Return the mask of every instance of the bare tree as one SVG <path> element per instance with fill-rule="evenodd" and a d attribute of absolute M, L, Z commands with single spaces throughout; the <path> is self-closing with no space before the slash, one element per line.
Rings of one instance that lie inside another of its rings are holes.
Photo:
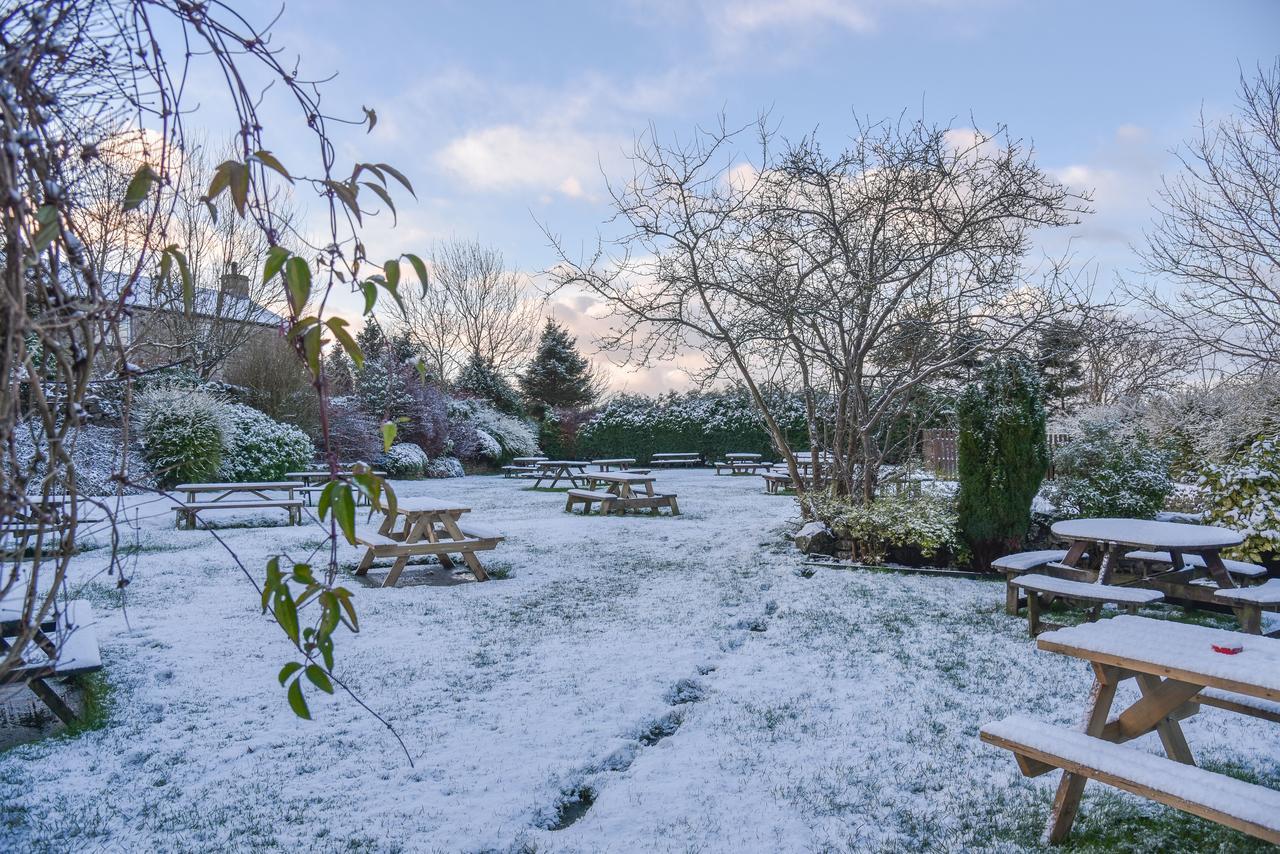
<path fill-rule="evenodd" d="M 432 288 L 406 296 L 403 327 L 432 369 L 441 379 L 453 374 L 469 359 L 474 357 L 499 370 L 512 373 L 528 355 L 540 328 L 541 302 L 531 296 L 521 276 L 507 268 L 502 252 L 473 240 L 454 239 L 437 244 L 431 254 Z"/>
<path fill-rule="evenodd" d="M 624 232 L 584 262 L 564 253 L 553 275 L 558 286 L 582 286 L 602 296 L 614 311 L 615 327 L 603 343 L 642 363 L 693 348 L 708 354 L 712 372 L 730 370 L 746 387 L 798 483 L 796 459 L 768 403 L 767 387 L 775 382 L 804 392 L 814 464 L 823 448 L 833 454 L 832 491 L 869 501 L 874 495 L 891 425 L 934 383 L 946 379 L 977 354 L 1010 348 L 1066 305 L 1054 291 L 1062 282 L 1058 266 L 1049 268 L 1040 287 L 1026 284 L 1031 231 L 1073 223 L 1087 203 L 1036 168 L 1028 150 L 999 131 L 989 134 L 910 123 L 858 124 L 847 148 L 831 156 L 811 137 L 783 144 L 775 156 L 773 135 L 761 121 L 756 127 L 759 154 L 755 162 L 742 160 L 733 149 L 740 134 L 720 126 L 687 142 L 659 143 L 652 131 L 636 142 L 632 176 L 611 194 Z"/>
<path fill-rule="evenodd" d="M 1098 406 L 1110 406 L 1173 393 L 1182 386 L 1195 360 L 1185 343 L 1163 326 L 1137 316 L 1099 307 L 1085 307 L 1080 315 L 1075 331 L 1081 342 L 1080 359 L 1083 369 L 1082 383 L 1085 402 Z"/>
<path fill-rule="evenodd" d="M 1210 356 L 1222 358 L 1240 368 L 1268 370 L 1280 367 L 1280 58 L 1268 69 L 1259 69 L 1255 77 L 1240 76 L 1240 102 L 1236 114 L 1213 123 L 1201 118 L 1198 136 L 1180 151 L 1181 172 L 1165 179 L 1156 207 L 1158 216 L 1142 253 L 1145 272 L 1159 280 L 1172 280 L 1178 291 L 1169 297 L 1158 282 L 1136 289 L 1140 298 Z"/>

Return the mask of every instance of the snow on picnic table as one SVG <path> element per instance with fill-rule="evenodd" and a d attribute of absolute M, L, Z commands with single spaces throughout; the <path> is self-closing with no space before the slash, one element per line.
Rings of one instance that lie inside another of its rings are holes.
<path fill-rule="evenodd" d="M 313 723 L 295 720 L 274 677 L 289 651 L 278 630 L 258 613 L 255 591 L 205 531 L 174 531 L 172 510 L 146 522 L 125 615 L 106 584 L 91 584 L 113 707 L 105 729 L 17 748 L 0 756 L 0 850 L 183 850 L 238 849 L 417 851 L 781 850 L 1018 847 L 1035 844 L 1055 779 L 1022 780 L 1008 755 L 978 742 L 979 725 L 1018 712 L 1066 725 L 1077 722 L 1090 684 L 1084 663 L 1035 650 L 1022 620 L 1003 615 L 1003 588 L 990 582 L 824 569 L 802 578 L 803 559 L 786 542 L 794 501 L 764 494 L 760 480 L 717 478 L 708 470 L 662 471 L 659 488 L 680 495 L 682 517 L 584 518 L 563 513 L 563 494 L 529 491 L 525 483 L 494 477 L 396 484 L 401 498 L 428 495 L 474 508 L 466 520 L 500 529 L 507 539 L 481 560 L 512 575 L 486 584 L 354 589 L 363 631 L 337 639 L 338 674 L 402 735 L 415 761 L 412 768 L 383 726 L 349 699 L 313 696 Z M 1258 774 L 1271 773 L 1280 749 L 1280 727 L 1208 708 L 1184 725 L 1193 751 Z M 223 528 L 221 533 L 256 573 L 271 553 L 305 556 L 322 542 L 316 527 Z M 595 792 L 595 803 L 572 826 L 552 831 L 558 804 L 585 786 Z M 101 550 L 76 557 L 72 572 L 82 581 L 102 569 Z M 359 552 L 343 548 L 343 560 L 353 566 Z"/>

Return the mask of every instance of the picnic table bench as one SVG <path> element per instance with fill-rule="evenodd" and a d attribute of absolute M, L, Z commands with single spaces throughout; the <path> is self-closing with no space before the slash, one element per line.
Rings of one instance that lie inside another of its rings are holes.
<path fill-rule="evenodd" d="M 702 464 L 701 454 L 692 452 L 687 453 L 655 453 L 650 456 L 650 466 L 659 467 L 696 466 Z"/>
<path fill-rule="evenodd" d="M 426 497 L 399 500 L 394 513 L 387 513 L 376 534 L 361 534 L 356 541 L 366 547 L 366 552 L 355 571 L 356 576 L 366 576 L 376 559 L 388 557 L 396 558 L 381 586 L 395 587 L 411 557 L 434 556 L 446 568 L 452 568 L 454 564 L 450 555 L 459 555 L 478 581 L 488 580 L 488 576 L 475 553 L 494 549 L 504 538 L 501 534 L 472 523 L 463 523 L 459 519 L 471 510 L 457 503 Z"/>
<path fill-rule="evenodd" d="M 567 479 L 574 488 L 585 484 L 586 467 L 590 464 L 586 461 L 556 460 L 544 460 L 535 464 L 537 468 L 534 488 L 540 488 L 544 480 L 550 480 L 549 488 L 555 488 L 560 481 Z"/>
<path fill-rule="evenodd" d="M 615 511 L 620 513 L 648 508 L 657 516 L 665 506 L 673 516 L 680 513 L 676 494 L 657 494 L 654 485 L 656 478 L 649 474 L 641 474 L 634 472 L 592 473 L 586 475 L 587 489 L 569 489 L 565 510 L 570 513 L 577 504 L 583 505 L 583 516 L 590 513 L 592 504 L 599 503 L 601 515 L 607 515 Z"/>
<path fill-rule="evenodd" d="M 1022 773 L 1029 777 L 1063 769 L 1046 831 L 1049 843 L 1062 843 L 1070 833 L 1087 780 L 1092 779 L 1233 828 L 1274 844 L 1280 844 L 1280 791 L 1198 768 L 1179 723 L 1207 705 L 1272 721 L 1280 720 L 1280 640 L 1193 625 L 1133 616 L 1123 616 L 1046 633 L 1038 639 L 1038 648 L 1088 661 L 1095 673 L 1083 732 L 1016 715 L 981 727 L 982 741 L 1013 752 Z M 1136 680 L 1141 697 L 1118 715 L 1110 714 L 1119 683 L 1128 679 Z M 1121 745 L 1150 732 L 1157 733 L 1167 758 Z M 1242 647 L 1238 654 L 1221 654 L 1214 647 Z"/>
<path fill-rule="evenodd" d="M 294 497 L 294 492 L 302 487 L 296 479 L 287 481 L 232 483 L 188 483 L 175 486 L 173 491 L 185 494 L 186 498 L 175 506 L 178 527 L 195 528 L 197 513 L 208 509 L 231 510 L 271 508 L 279 508 L 288 511 L 289 524 L 301 524 L 303 501 Z M 284 492 L 287 496 L 283 498 L 268 493 Z M 213 496 L 204 500 L 197 500 L 197 496 Z M 245 493 L 253 498 L 236 498 Z"/>
<path fill-rule="evenodd" d="M 536 465 L 530 464 L 513 464 L 501 466 L 501 469 L 505 478 L 522 478 L 532 476 L 537 470 Z"/>
<path fill-rule="evenodd" d="M 77 719 L 76 714 L 46 681 L 53 678 L 68 678 L 101 669 L 102 665 L 98 642 L 93 628 L 94 620 L 91 603 L 84 600 L 74 600 L 47 616 L 35 629 L 31 644 L 26 649 L 21 663 L 6 673 L 0 681 L 0 686 L 23 684 L 34 694 L 65 724 L 74 724 Z M 27 621 L 21 597 L 12 594 L 0 602 L 0 658 L 4 657 L 26 626 Z"/>

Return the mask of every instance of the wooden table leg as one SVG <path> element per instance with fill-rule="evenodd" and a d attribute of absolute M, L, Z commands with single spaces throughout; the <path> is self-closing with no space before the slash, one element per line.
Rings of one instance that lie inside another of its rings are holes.
<path fill-rule="evenodd" d="M 488 576 L 478 558 L 472 551 L 462 552 L 463 560 L 471 570 L 477 581 L 488 581 Z M 446 531 L 453 539 L 458 540 L 466 539 L 457 522 L 451 515 L 446 513 L 441 516 L 441 522 Z"/>
<path fill-rule="evenodd" d="M 1155 725 L 1156 730 L 1168 757 L 1183 764 L 1196 765 L 1178 721 L 1171 714 L 1160 719 Z M 1143 697 L 1148 698 L 1158 697 L 1161 693 L 1165 683 L 1158 677 L 1150 674 L 1138 674 L 1136 678 Z M 1189 686 L 1195 691 L 1188 699 L 1199 693 L 1200 686 Z M 1178 695 L 1185 694 L 1185 691 L 1179 691 Z M 1185 683 L 1176 683 L 1180 686 Z"/>
<path fill-rule="evenodd" d="M 1225 567 L 1217 550 L 1201 553 L 1211 576 L 1219 588 L 1232 589 L 1236 586 Z"/>
<path fill-rule="evenodd" d="M 406 524 L 406 533 L 403 541 L 406 545 L 415 543 L 421 540 L 424 527 L 431 527 L 430 514 L 424 513 L 413 520 L 412 525 Z M 409 557 L 408 553 L 397 556 L 390 570 L 383 583 L 382 587 L 395 587 L 407 564 Z"/>
<path fill-rule="evenodd" d="M 1068 836 L 1075 819 L 1088 777 L 1064 771 L 1056 792 L 1046 831 L 1046 838 L 1050 844 L 1060 843 Z M 1095 678 L 1091 691 L 1084 731 L 1088 735 L 1096 737 L 1101 735 L 1106 725 L 1119 681 L 1119 672 L 1114 668 L 1103 665 L 1095 665 Z"/>

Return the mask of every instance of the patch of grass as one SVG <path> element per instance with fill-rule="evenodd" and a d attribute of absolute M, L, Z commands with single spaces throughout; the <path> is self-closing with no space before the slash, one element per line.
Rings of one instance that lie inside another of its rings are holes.
<path fill-rule="evenodd" d="M 76 721 L 66 727 L 57 735 L 61 738 L 74 738 L 84 733 L 104 728 L 109 721 L 112 704 L 113 689 L 104 672 L 100 670 L 75 677 L 75 683 L 80 691 L 82 700 L 82 710 Z"/>

